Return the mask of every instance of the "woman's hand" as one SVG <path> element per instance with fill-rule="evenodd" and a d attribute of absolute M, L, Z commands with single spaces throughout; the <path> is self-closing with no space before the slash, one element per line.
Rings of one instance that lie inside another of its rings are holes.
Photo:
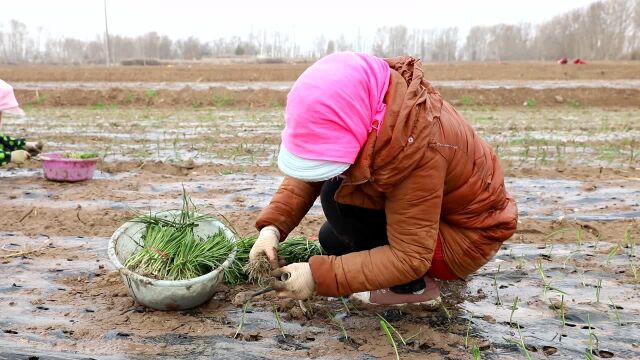
<path fill-rule="evenodd" d="M 279 245 L 280 233 L 276 226 L 270 225 L 261 229 L 260 233 L 249 254 L 249 261 L 250 263 L 258 261 L 259 257 L 266 256 L 272 265 L 277 268 L 278 261 L 277 250 Z"/>
<path fill-rule="evenodd" d="M 310 268 L 309 263 L 294 263 L 278 269 L 272 272 L 272 276 L 276 278 L 272 281 L 271 285 L 279 297 L 284 297 L 302 300 L 310 298 L 315 293 L 315 282 Z M 288 279 L 284 280 L 281 280 L 283 274 L 289 273 Z"/>
<path fill-rule="evenodd" d="M 30 158 L 30 156 L 28 152 L 24 150 L 16 150 L 11 152 L 11 162 L 18 164 L 22 164 L 23 163 Z"/>

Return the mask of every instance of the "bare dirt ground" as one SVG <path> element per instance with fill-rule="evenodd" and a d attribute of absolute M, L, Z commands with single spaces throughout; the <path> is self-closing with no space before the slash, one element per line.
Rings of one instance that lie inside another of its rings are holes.
<path fill-rule="evenodd" d="M 156 107 L 203 107 L 232 108 L 279 107 L 285 104 L 286 94 L 292 83 L 309 64 L 227 64 L 221 65 L 195 64 L 148 67 L 100 66 L 16 66 L 0 65 L 0 78 L 14 83 L 19 101 L 29 107 L 89 106 L 96 107 L 114 106 L 121 107 L 151 106 Z M 511 63 L 507 64 L 479 63 L 425 64 L 426 78 L 434 83 L 445 97 L 455 105 L 519 106 L 525 104 L 552 106 L 615 106 L 640 107 L 640 62 L 614 63 L 601 62 L 585 65 L 559 65 L 552 63 Z"/>
<path fill-rule="evenodd" d="M 211 82 L 222 81 L 294 81 L 310 64 L 189 64 L 162 66 L 115 66 L 109 67 L 96 65 L 92 66 L 38 65 L 0 65 L 0 77 L 6 81 L 75 81 L 80 82 L 103 81 L 164 81 L 168 82 L 179 81 Z M 558 65 L 553 62 L 516 62 L 512 63 L 425 63 L 425 72 L 428 80 L 564 80 L 587 79 L 593 80 L 632 79 L 640 79 L 640 62 L 595 62 L 584 65 Z"/>
<path fill-rule="evenodd" d="M 19 101 L 29 108 L 38 107 L 86 106 L 95 108 L 116 107 L 133 107 L 148 106 L 169 108 L 178 107 L 255 108 L 264 108 L 281 107 L 285 104 L 287 90 L 262 89 L 248 90 L 232 90 L 222 87 L 203 90 L 195 90 L 187 86 L 179 90 L 162 90 L 135 88 L 77 89 L 17 90 L 16 94 Z M 605 106 L 630 107 L 636 108 L 640 107 L 640 87 L 630 88 L 614 88 L 610 87 L 537 89 L 528 87 L 487 89 L 488 88 L 471 88 L 463 87 L 439 87 L 441 94 L 456 106 L 473 106 L 477 105 L 494 106 L 535 106 L 539 105 L 560 107 Z"/>
<path fill-rule="evenodd" d="M 205 306 L 185 312 L 159 312 L 138 307 L 129 296 L 105 254 L 108 237 L 137 210 L 177 208 L 183 184 L 199 206 L 228 218 L 241 235 L 254 235 L 253 220 L 282 180 L 274 164 L 282 122 L 282 108 L 275 105 L 256 108 L 232 106 L 157 106 L 155 102 L 124 106 L 85 103 L 75 106 L 34 105 L 25 119 L 3 118 L 5 132 L 47 141 L 47 151 L 95 150 L 104 155 L 94 180 L 77 184 L 56 183 L 43 180 L 39 162 L 0 168 L 0 301 L 0 358 L 78 359 L 171 358 L 271 359 L 276 358 L 364 359 L 395 358 L 394 351 L 380 328 L 378 313 L 394 326 L 407 344 L 396 338 L 401 359 L 472 359 L 474 346 L 483 358 L 547 358 L 576 359 L 590 353 L 595 358 L 640 358 L 639 264 L 636 243 L 640 235 L 640 160 L 637 149 L 640 132 L 640 114 L 631 106 L 595 106 L 567 101 L 549 108 L 542 102 L 493 107 L 466 102 L 459 107 L 469 122 L 497 149 L 507 174 L 507 187 L 519 202 L 520 228 L 491 262 L 464 282 L 441 283 L 444 304 L 436 309 L 373 309 L 337 299 L 317 298 L 306 304 L 315 313 L 307 318 L 295 302 L 278 300 L 268 295 L 258 298 L 245 317 L 243 330 L 233 339 L 243 311 L 230 302 L 239 291 L 256 290 L 257 286 L 222 287 Z M 296 232 L 314 239 L 324 218 L 317 203 Z M 272 303 L 283 318 L 284 338 L 274 318 Z M 18 251 L 31 251 L 21 256 L 6 257 Z M 577 94 L 597 90 L 573 89 Z"/>

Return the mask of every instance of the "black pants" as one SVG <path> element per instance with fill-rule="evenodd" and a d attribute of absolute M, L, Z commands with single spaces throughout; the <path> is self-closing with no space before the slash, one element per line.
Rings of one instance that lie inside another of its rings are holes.
<path fill-rule="evenodd" d="M 337 203 L 335 199 L 335 194 L 341 183 L 342 179 L 333 179 L 325 182 L 320 195 L 323 211 L 327 220 L 322 226 L 319 233 L 319 241 L 327 254 L 338 256 L 353 252 L 368 250 L 388 244 L 385 211 L 369 209 Z M 407 284 L 392 287 L 391 290 L 397 293 L 409 293 L 421 290 L 425 287 L 423 279 L 419 278 Z"/>

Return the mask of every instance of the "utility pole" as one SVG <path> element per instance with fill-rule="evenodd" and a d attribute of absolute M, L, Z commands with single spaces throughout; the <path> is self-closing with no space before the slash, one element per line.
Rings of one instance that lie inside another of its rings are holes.
<path fill-rule="evenodd" d="M 108 29 L 107 7 L 107 0 L 103 0 L 104 6 L 105 29 L 106 54 L 106 62 L 107 66 L 110 66 L 111 61 L 110 46 L 110 41 Z"/>

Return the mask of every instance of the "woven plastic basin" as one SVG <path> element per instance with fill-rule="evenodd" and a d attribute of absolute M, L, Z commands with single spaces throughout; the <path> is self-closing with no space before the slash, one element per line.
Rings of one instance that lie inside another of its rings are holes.
<path fill-rule="evenodd" d="M 158 280 L 143 276 L 125 268 L 123 264 L 139 247 L 136 243 L 143 244 L 142 234 L 146 225 L 132 222 L 127 222 L 115 231 L 110 240 L 108 248 L 108 254 L 111 261 L 119 272 L 130 296 L 137 302 L 145 306 L 159 310 L 182 310 L 196 307 L 210 300 L 214 293 L 217 286 L 222 282 L 224 271 L 235 259 L 236 250 L 234 249 L 222 266 L 206 274 L 196 278 L 185 280 Z M 222 228 L 227 238 L 235 242 L 237 238 L 227 227 L 217 220 L 206 220 L 199 223 L 195 230 L 196 236 L 205 237 L 215 234 Z M 171 218 L 180 214 L 176 209 L 159 213 L 157 215 L 166 218 Z"/>
<path fill-rule="evenodd" d="M 46 153 L 40 155 L 39 158 L 41 159 L 45 178 L 49 180 L 65 182 L 77 182 L 92 179 L 95 171 L 98 158 L 84 159 L 66 159 L 62 153 Z"/>

